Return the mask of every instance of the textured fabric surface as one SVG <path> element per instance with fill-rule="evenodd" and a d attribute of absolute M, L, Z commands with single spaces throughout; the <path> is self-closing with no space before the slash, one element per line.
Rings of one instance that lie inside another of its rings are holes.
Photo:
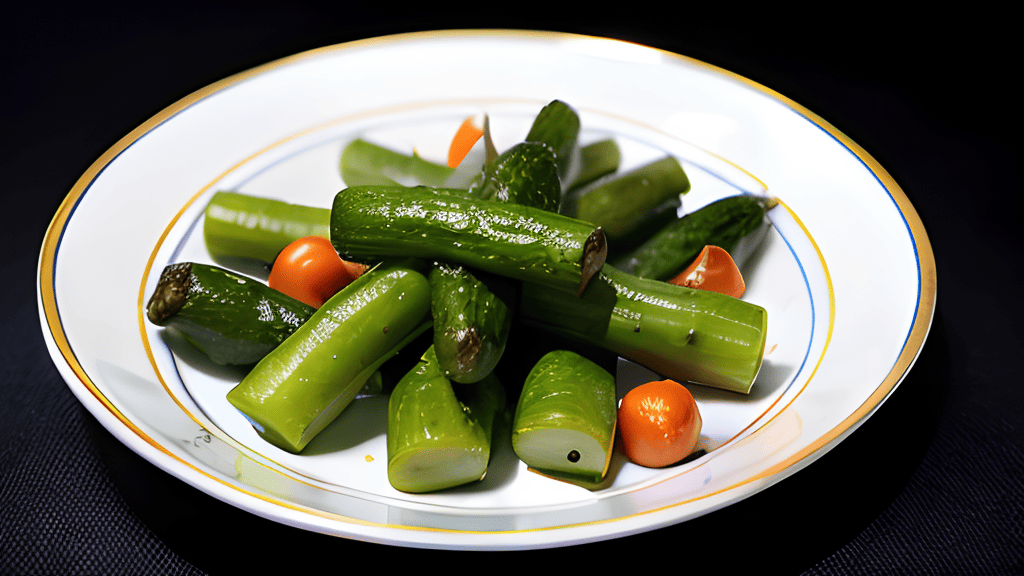
<path fill-rule="evenodd" d="M 90 418 L 48 362 L 39 333 L 29 331 L 38 318 L 31 306 L 23 306 L 6 328 L 21 327 L 17 334 L 5 329 L 4 388 L 5 401 L 0 416 L 0 430 L 3 440 L 0 450 L 0 574 L 105 574 L 116 575 L 161 574 L 201 574 L 155 537 L 133 514 L 110 479 L 105 466 L 100 459 L 86 419 Z"/>
<path fill-rule="evenodd" d="M 972 415 L 958 413 L 947 420 L 904 490 L 881 515 L 850 543 L 805 573 L 809 575 L 884 574 L 945 575 L 950 574 L 1024 574 L 1024 507 L 1024 453 L 1006 440 L 1012 431 L 1005 422 L 991 423 Z"/>

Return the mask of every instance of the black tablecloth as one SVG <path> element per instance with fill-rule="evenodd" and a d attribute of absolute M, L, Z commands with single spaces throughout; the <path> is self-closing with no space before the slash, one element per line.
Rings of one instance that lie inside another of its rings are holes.
<path fill-rule="evenodd" d="M 830 6 L 827 14 L 689 7 L 631 10 L 590 6 L 577 12 L 519 3 L 412 9 L 297 3 L 226 2 L 202 5 L 61 7 L 23 6 L 3 23 L 3 221 L 2 342 L 0 355 L 0 574 L 185 574 L 367 569 L 421 569 L 409 562 L 435 562 L 440 570 L 492 570 L 501 564 L 576 569 L 648 569 L 774 569 L 782 573 L 833 574 L 1024 574 L 1024 389 L 1014 368 L 1021 353 L 1021 314 L 1016 285 L 1021 207 L 1020 120 L 1015 100 L 1011 24 L 998 18 L 918 15 L 897 19 L 863 5 Z M 933 330 L 914 368 L 887 402 L 853 435 L 806 469 L 753 497 L 691 522 L 607 542 L 534 552 L 461 554 L 388 547 L 315 534 L 270 522 L 222 503 L 154 467 L 115 440 L 74 398 L 45 351 L 35 300 L 36 261 L 47 223 L 80 174 L 119 138 L 172 102 L 222 77 L 301 50 L 370 36 L 426 29 L 470 27 L 555 30 L 626 39 L 691 56 L 749 77 L 803 104 L 859 143 L 891 173 L 921 214 L 938 259 L 939 297 Z"/>

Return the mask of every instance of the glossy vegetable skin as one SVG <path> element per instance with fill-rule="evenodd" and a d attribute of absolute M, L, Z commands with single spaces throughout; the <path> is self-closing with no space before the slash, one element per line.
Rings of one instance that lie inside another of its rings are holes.
<path fill-rule="evenodd" d="M 340 172 L 343 180 L 347 186 L 376 185 L 389 185 L 412 186 L 417 185 L 442 186 L 454 172 L 452 168 L 426 160 L 415 154 L 406 154 L 360 139 L 356 139 L 345 146 L 340 161 Z"/>
<path fill-rule="evenodd" d="M 406 188 L 364 186 L 347 188 L 336 195 L 331 214 L 331 241 L 343 258 L 356 261 L 396 257 L 417 257 L 457 263 L 508 277 L 581 291 L 604 262 L 607 248 L 602 232 L 590 224 L 536 208 L 468 197 L 463 191 L 438 191 L 424 187 Z"/>
<path fill-rule="evenodd" d="M 718 293 L 691 289 L 626 274 L 606 264 L 580 299 L 570 291 L 529 283 L 523 283 L 521 310 L 530 323 L 568 337 L 603 347 L 671 379 L 694 382 L 743 394 L 749 393 L 762 361 L 766 335 L 767 312 L 760 306 Z"/>
<path fill-rule="evenodd" d="M 217 364 L 248 365 L 258 362 L 312 316 L 314 308 L 254 280 L 215 266 L 185 262 L 166 266 L 146 306 L 147 319 L 155 325 L 172 328 Z"/>
<path fill-rule="evenodd" d="M 599 480 L 605 475 L 610 460 L 616 425 L 616 392 L 614 376 L 593 362 L 571 351 L 557 350 L 543 356 L 527 376 L 517 406 L 512 428 L 512 444 L 517 455 L 528 465 L 539 470 L 552 471 L 585 477 L 591 480 Z"/>
<path fill-rule="evenodd" d="M 561 201 L 561 188 L 554 154 L 550 147 L 545 144 L 537 142 L 524 142 L 514 146 L 485 165 L 480 176 L 470 185 L 469 194 L 474 197 L 530 206 L 552 212 L 557 212 Z"/>
<path fill-rule="evenodd" d="M 402 492 L 419 493 L 437 491 L 480 480 L 485 476 L 489 462 L 493 428 L 496 416 L 503 409 L 505 402 L 504 389 L 492 374 L 474 386 L 453 388 L 452 383 L 442 374 L 432 347 L 426 351 L 418 365 L 401 379 L 389 397 L 387 442 L 389 483 Z"/>
<path fill-rule="evenodd" d="M 675 219 L 681 196 L 690 191 L 690 182 L 680 163 L 673 157 L 667 156 L 621 174 L 612 174 L 568 196 L 563 207 L 564 214 L 590 222 L 604 229 L 611 242 L 633 241 L 638 235 L 647 237 L 651 227 Z"/>
<path fill-rule="evenodd" d="M 731 253 L 742 239 L 767 225 L 766 212 L 777 205 L 777 199 L 751 195 L 737 195 L 718 200 L 671 222 L 632 251 L 611 261 L 616 268 L 647 279 L 670 280 L 691 263 L 706 245 L 718 246 Z"/>
<path fill-rule="evenodd" d="M 275 261 L 268 279 L 268 285 L 313 307 L 318 308 L 327 300 L 342 288 L 350 283 L 364 271 L 366 267 L 360 264 L 346 263 L 339 257 L 328 239 L 316 235 L 299 239 L 291 243 L 282 250 Z"/>
<path fill-rule="evenodd" d="M 580 128 L 580 118 L 574 109 L 563 101 L 554 100 L 542 108 L 536 117 L 525 139 L 526 142 L 539 142 L 548 145 L 554 153 L 559 175 L 563 182 L 570 182 L 575 179 L 579 169 L 580 155 L 580 149 L 578 143 Z"/>
<path fill-rule="evenodd" d="M 745 291 L 745 283 L 741 273 L 729 253 L 720 247 L 710 245 L 705 247 L 690 266 L 668 282 L 681 286 L 721 293 L 737 298 L 741 298 Z"/>
<path fill-rule="evenodd" d="M 383 263 L 364 274 L 334 296 L 319 309 L 291 336 L 258 363 L 244 379 L 228 393 L 227 399 L 245 415 L 265 440 L 287 451 L 298 453 L 352 401 L 367 379 L 384 362 L 411 340 L 430 326 L 430 284 L 415 263 Z"/>
<path fill-rule="evenodd" d="M 203 229 L 205 243 L 208 251 L 215 261 L 229 263 L 239 260 L 252 260 L 264 263 L 273 263 L 281 250 L 290 243 L 302 237 L 313 236 L 329 237 L 330 210 L 323 208 L 297 205 L 277 200 L 232 192 L 223 191 L 215 193 L 205 211 Z"/>
<path fill-rule="evenodd" d="M 435 263 L 428 277 L 432 289 L 431 309 L 434 326 L 433 346 L 441 373 L 453 381 L 465 384 L 477 382 L 490 374 L 500 359 L 505 347 L 512 321 L 512 313 L 507 303 L 475 275 L 463 266 Z"/>

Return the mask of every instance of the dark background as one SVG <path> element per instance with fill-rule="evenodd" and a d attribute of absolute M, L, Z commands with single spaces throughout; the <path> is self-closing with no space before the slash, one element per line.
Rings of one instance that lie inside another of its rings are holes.
<path fill-rule="evenodd" d="M 2 240 L 0 395 L 0 574 L 181 574 L 360 569 L 422 568 L 409 562 L 435 562 L 441 570 L 491 570 L 504 563 L 521 567 L 610 568 L 622 557 L 626 569 L 777 569 L 782 573 L 845 574 L 1024 574 L 1024 415 L 1024 397 L 1019 374 L 1021 310 L 1017 276 L 1021 214 L 1020 113 L 1016 79 L 1020 49 L 1005 14 L 924 12 L 899 16 L 864 4 L 831 5 L 821 11 L 693 7 L 588 6 L 574 11 L 527 3 L 422 6 L 239 2 L 152 5 L 26 6 L 4 10 L 0 57 Z M 555 550 L 506 554 L 452 554 L 372 545 L 313 534 L 271 523 L 222 503 L 160 471 L 113 439 L 72 396 L 45 351 L 35 301 L 36 262 L 46 226 L 79 176 L 117 140 L 168 105 L 216 80 L 277 58 L 325 45 L 380 35 L 441 28 L 513 28 L 564 31 L 629 40 L 690 56 L 748 77 L 806 106 L 854 140 L 885 167 L 919 210 L 938 261 L 938 306 L 931 334 L 914 369 L 885 404 L 852 436 L 808 468 L 747 500 L 689 523 L 614 541 Z"/>

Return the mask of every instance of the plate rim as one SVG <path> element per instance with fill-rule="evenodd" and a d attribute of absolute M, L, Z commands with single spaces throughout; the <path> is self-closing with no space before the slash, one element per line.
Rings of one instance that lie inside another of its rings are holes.
<path fill-rule="evenodd" d="M 274 69 L 323 54 L 369 46 L 439 39 L 495 37 L 511 40 L 587 39 L 613 43 L 636 44 L 621 40 L 583 34 L 506 29 L 473 29 L 469 30 L 436 30 L 387 35 L 325 46 L 286 56 L 229 76 L 198 89 L 166 107 L 124 136 L 92 163 L 65 197 L 48 226 L 40 252 L 37 274 L 37 297 L 41 326 L 52 359 L 74 394 L 113 435 L 159 468 L 228 503 L 273 520 L 316 531 L 325 531 L 323 512 L 244 489 L 224 481 L 173 454 L 130 421 L 107 399 L 80 365 L 62 329 L 54 287 L 57 250 L 73 211 L 97 176 L 128 147 L 177 113 L 224 89 Z M 857 428 L 892 394 L 921 353 L 933 322 L 937 292 L 937 278 L 933 250 L 920 217 L 899 185 L 873 157 L 839 130 L 809 110 L 781 94 L 743 76 L 693 58 L 654 47 L 643 46 L 669 58 L 725 76 L 783 104 L 832 137 L 855 156 L 887 192 L 908 229 L 918 267 L 918 300 L 908 334 L 893 367 L 860 406 L 835 426 L 792 455 L 764 471 L 722 490 L 740 494 L 711 509 L 723 507 L 763 488 L 743 488 L 759 480 L 767 487 L 785 478 L 822 455 Z M 347 532 L 341 536 L 400 545 L 431 547 L 427 542 L 395 541 L 389 537 L 372 536 L 372 530 L 355 534 Z M 269 514 L 255 503 L 230 497 L 239 494 L 289 509 L 282 515 Z M 322 518 L 314 524 L 289 517 L 296 512 Z M 420 530 L 410 526 L 379 524 L 376 529 L 386 531 L 397 529 Z M 688 519 L 684 518 L 653 523 L 647 530 Z M 583 539 L 589 541 L 622 536 L 621 532 Z M 351 519 L 354 524 L 367 525 L 366 521 Z M 531 532 L 530 528 L 513 532 Z M 214 481 L 211 487 L 204 479 Z"/>

